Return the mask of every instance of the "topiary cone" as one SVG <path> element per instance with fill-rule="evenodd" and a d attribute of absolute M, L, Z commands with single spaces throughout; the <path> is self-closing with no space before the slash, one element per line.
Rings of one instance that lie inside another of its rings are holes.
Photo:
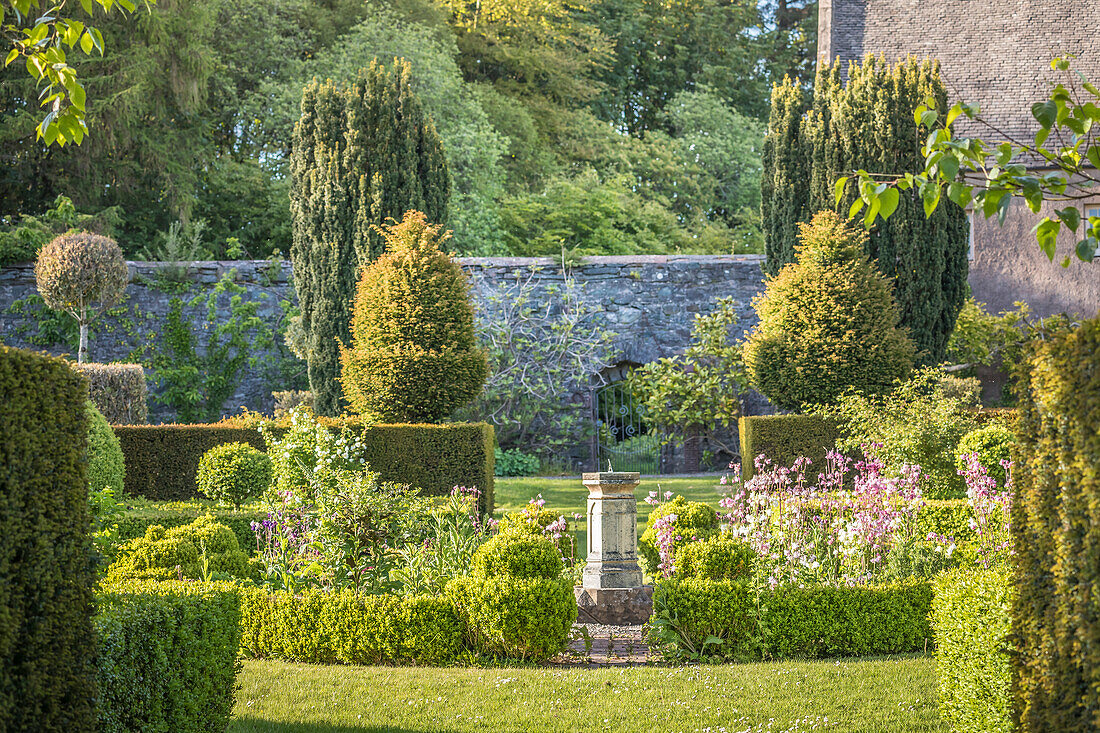
<path fill-rule="evenodd" d="M 421 212 L 409 211 L 400 223 L 380 227 L 387 251 L 362 273 L 354 302 L 351 346 L 341 348 L 342 382 L 344 394 L 353 411 L 378 422 L 436 423 L 478 395 L 488 374 L 486 353 L 477 346 L 467 277 L 457 262 L 439 247 L 447 238 L 441 227 L 429 225 Z"/>
<path fill-rule="evenodd" d="M 877 271 L 864 254 L 865 233 L 848 225 L 833 212 L 819 212 L 808 226 L 802 223 L 797 262 L 784 266 L 776 276 L 768 279 L 765 292 L 753 302 L 760 321 L 744 345 L 743 355 L 750 382 L 777 407 L 797 410 L 814 404 L 831 404 L 849 388 L 864 393 L 884 392 L 909 373 L 913 365 L 915 348 L 906 331 L 898 326 L 899 316 L 888 279 Z"/>

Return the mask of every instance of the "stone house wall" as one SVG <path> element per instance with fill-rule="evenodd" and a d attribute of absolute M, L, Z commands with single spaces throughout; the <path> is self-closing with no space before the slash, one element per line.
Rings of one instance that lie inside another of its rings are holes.
<path fill-rule="evenodd" d="M 890 61 L 912 56 L 937 59 L 951 100 L 978 103 L 991 128 L 961 121 L 956 133 L 1000 140 L 1006 135 L 1025 140 L 1032 137 L 1037 126 L 1030 113 L 1032 103 L 1045 99 L 1054 81 L 1066 82 L 1065 74 L 1050 70 L 1051 58 L 1075 54 L 1074 66 L 1094 82 L 1100 81 L 1100 4 L 1083 0 L 1005 0 L 990 4 L 965 0 L 819 0 L 819 60 L 858 60 L 869 54 L 884 54 Z M 1021 205 L 1012 209 L 1003 226 L 980 218 L 973 226 L 974 257 L 971 262 L 970 284 L 976 298 L 997 310 L 1011 307 L 1014 300 L 1026 300 L 1038 315 L 1066 312 L 1092 316 L 1100 310 L 1100 259 L 1090 264 L 1077 261 L 1067 236 L 1053 265 L 1040 251 L 1031 230 L 1049 211 L 1035 215 Z M 1060 267 L 1065 254 L 1072 258 L 1069 268 Z"/>

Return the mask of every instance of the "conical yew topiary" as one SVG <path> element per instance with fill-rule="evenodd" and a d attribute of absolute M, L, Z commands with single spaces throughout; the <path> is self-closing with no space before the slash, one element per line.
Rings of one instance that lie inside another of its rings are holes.
<path fill-rule="evenodd" d="M 354 313 L 351 325 L 352 345 L 341 350 L 343 393 L 354 411 L 370 419 L 383 422 L 422 423 L 438 422 L 478 395 L 488 374 L 485 352 L 477 346 L 467 278 L 457 262 L 439 248 L 448 236 L 440 226 L 431 226 L 421 212 L 409 211 L 401 222 L 380 227 L 387 251 L 362 273 L 354 303 Z"/>
<path fill-rule="evenodd" d="M 744 346 L 744 359 L 751 383 L 778 407 L 798 410 L 808 405 L 833 403 L 848 388 L 867 393 L 884 392 L 912 369 L 915 349 L 905 330 L 898 327 L 899 313 L 891 293 L 891 282 L 876 270 L 864 253 L 866 232 L 844 223 L 834 212 L 820 212 L 809 225 L 801 223 L 797 262 L 784 266 L 775 277 L 768 279 L 765 292 L 753 302 L 760 321 Z"/>

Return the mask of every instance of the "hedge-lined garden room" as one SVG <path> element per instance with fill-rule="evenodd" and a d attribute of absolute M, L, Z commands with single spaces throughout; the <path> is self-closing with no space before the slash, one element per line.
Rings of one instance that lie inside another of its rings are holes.
<path fill-rule="evenodd" d="M 1028 256 L 1082 269 L 1100 257 L 1100 178 L 1100 71 L 1088 57 L 1055 59 L 1046 96 L 1028 101 L 1026 135 L 956 93 L 947 65 L 916 56 L 833 61 L 845 3 L 610 0 L 146 0 L 0 0 L 6 63 L 0 74 L 0 147 L 7 165 L 0 182 L 0 733 L 613 731 L 1084 733 L 1100 726 L 1100 313 L 1053 312 L 1046 303 L 991 307 L 976 297 L 974 224 L 1035 212 Z"/>

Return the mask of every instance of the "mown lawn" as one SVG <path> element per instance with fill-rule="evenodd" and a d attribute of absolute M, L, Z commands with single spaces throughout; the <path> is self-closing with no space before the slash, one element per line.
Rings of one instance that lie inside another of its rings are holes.
<path fill-rule="evenodd" d="M 499 478 L 495 480 L 495 502 L 497 515 L 520 510 L 534 497 L 541 494 L 548 508 L 570 517 L 575 512 L 583 517 L 586 512 L 587 492 L 579 477 L 567 478 Z M 667 492 L 682 495 L 691 500 L 709 503 L 716 507 L 722 495 L 719 491 L 720 473 L 706 476 L 643 478 L 637 490 L 639 524 L 644 525 L 652 506 L 643 501 L 650 491 Z"/>
<path fill-rule="evenodd" d="M 483 731 L 611 731 L 629 733 L 712 731 L 751 733 L 788 733 L 830 729 L 852 733 L 910 733 L 947 730 L 939 721 L 935 703 L 934 659 L 920 656 L 856 660 L 760 663 L 718 666 L 579 669 L 549 668 L 404 668 L 301 665 L 270 661 L 246 661 L 230 731 L 328 732 L 369 731 L 408 733 Z"/>

